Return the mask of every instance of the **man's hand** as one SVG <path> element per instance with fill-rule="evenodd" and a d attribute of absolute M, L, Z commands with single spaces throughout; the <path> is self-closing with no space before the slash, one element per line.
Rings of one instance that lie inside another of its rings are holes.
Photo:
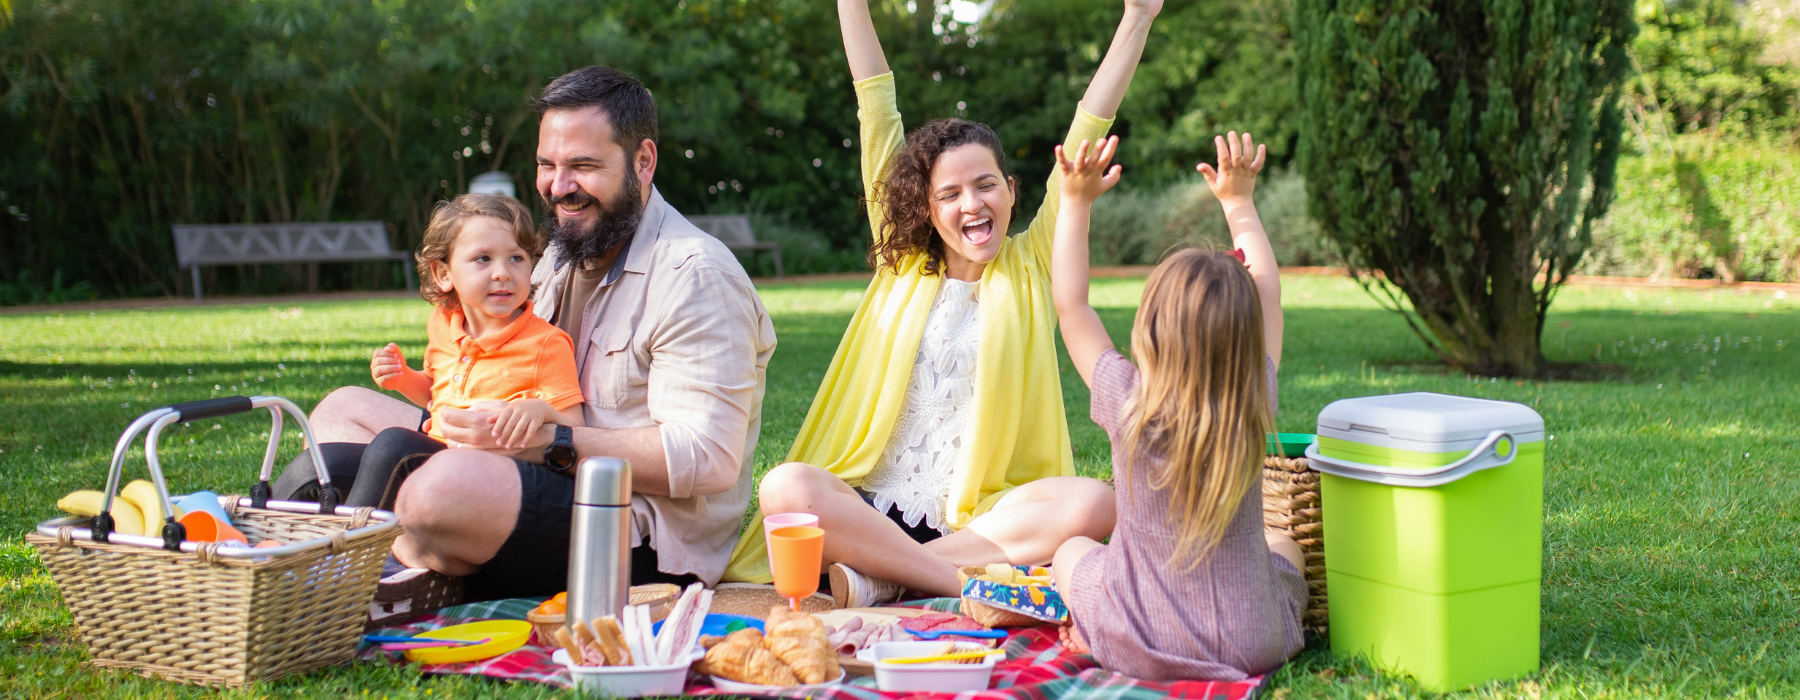
<path fill-rule="evenodd" d="M 555 423 L 562 415 L 547 402 L 535 399 L 519 399 L 506 404 L 497 412 L 490 433 L 502 449 L 522 449 L 540 427 L 547 423 Z"/>
<path fill-rule="evenodd" d="M 536 463 L 541 462 L 543 449 L 554 439 L 554 426 L 541 425 L 517 447 L 506 447 L 495 437 L 494 429 L 501 411 L 508 407 L 504 401 L 479 402 L 469 409 L 441 408 L 436 413 L 437 427 L 450 447 L 475 449 Z"/>
<path fill-rule="evenodd" d="M 1221 204 L 1232 200 L 1250 201 L 1254 190 L 1256 177 L 1264 165 L 1266 158 L 1266 147 L 1254 144 L 1250 133 L 1244 133 L 1241 137 L 1234 131 L 1225 136 L 1215 136 L 1215 144 L 1219 159 L 1219 165 L 1216 169 L 1203 161 L 1196 166 Z"/>
<path fill-rule="evenodd" d="M 384 389 L 393 389 L 392 384 L 403 376 L 408 368 L 400 350 L 396 343 L 391 343 L 373 352 L 371 363 L 371 369 L 372 377 L 377 386 Z"/>
<path fill-rule="evenodd" d="M 1055 146 L 1061 180 L 1061 195 L 1065 202 L 1091 202 L 1120 182 L 1121 166 L 1111 164 L 1119 140 L 1114 135 L 1102 141 L 1099 148 L 1092 148 L 1089 140 L 1083 140 L 1072 160 L 1066 158 L 1062 145 Z"/>

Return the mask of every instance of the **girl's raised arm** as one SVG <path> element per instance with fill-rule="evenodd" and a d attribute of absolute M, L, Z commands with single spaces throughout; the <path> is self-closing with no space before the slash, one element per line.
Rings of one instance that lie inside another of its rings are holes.
<path fill-rule="evenodd" d="M 1163 5 L 1163 0 L 1125 0 L 1125 12 L 1107 53 L 1085 93 L 1080 105 L 1090 114 L 1101 119 L 1112 119 L 1116 114 L 1141 58 L 1151 24 Z M 850 37 L 846 28 L 846 43 Z M 840 0 L 841 7 L 848 0 Z"/>
<path fill-rule="evenodd" d="M 1281 292 L 1277 262 L 1253 201 L 1255 180 L 1266 160 L 1265 146 L 1255 144 L 1250 134 L 1233 132 L 1214 138 L 1220 165 L 1216 169 L 1203 162 L 1196 166 L 1218 199 L 1227 220 L 1234 246 L 1243 252 L 1245 261 L 1256 285 L 1262 308 L 1266 352 L 1277 367 L 1280 367 L 1284 324 L 1281 306 Z"/>
<path fill-rule="evenodd" d="M 1091 386 L 1093 370 L 1104 351 L 1115 347 L 1099 317 L 1089 303 L 1090 268 L 1089 245 L 1089 219 L 1093 201 L 1120 180 L 1120 166 L 1110 164 L 1119 140 L 1115 135 L 1094 146 L 1084 139 L 1071 159 L 1060 144 L 1056 147 L 1062 204 L 1057 216 L 1051 266 L 1052 296 L 1058 316 L 1059 326 L 1072 362 L 1085 383 Z"/>
<path fill-rule="evenodd" d="M 858 81 L 891 72 L 876 33 L 866 0 L 838 0 L 840 27 L 853 79 Z"/>

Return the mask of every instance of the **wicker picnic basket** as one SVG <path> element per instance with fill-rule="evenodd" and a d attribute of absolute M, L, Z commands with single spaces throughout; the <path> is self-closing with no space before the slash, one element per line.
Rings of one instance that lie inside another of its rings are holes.
<path fill-rule="evenodd" d="M 352 659 L 389 547 L 400 531 L 397 519 L 387 511 L 336 506 L 328 475 L 313 451 L 324 504 L 270 501 L 268 482 L 280 436 L 283 409 L 299 422 L 309 444 L 316 444 L 300 408 L 280 397 L 232 397 L 159 408 L 138 418 L 119 440 L 109 475 L 105 510 L 109 510 L 127 453 L 137 434 L 148 428 L 145 456 L 166 514 L 174 512 L 157 458 L 156 439 L 163 428 L 174 423 L 269 408 L 274 422 L 260 480 L 247 498 L 220 496 L 221 505 L 251 545 L 273 539 L 279 546 L 256 548 L 187 541 L 184 526 L 167 518 L 159 537 L 114 533 L 110 516 L 59 518 L 42 523 L 26 539 L 36 547 L 72 612 L 96 666 L 131 669 L 172 680 L 208 686 L 238 687 Z"/>
<path fill-rule="evenodd" d="M 1265 526 L 1289 536 L 1299 544 L 1305 554 L 1304 574 L 1309 588 L 1308 602 L 1302 618 L 1303 625 L 1312 632 L 1322 635 L 1327 631 L 1328 615 L 1319 475 L 1304 458 L 1291 458 L 1272 455 L 1265 458 L 1262 485 L 1264 520 Z"/>

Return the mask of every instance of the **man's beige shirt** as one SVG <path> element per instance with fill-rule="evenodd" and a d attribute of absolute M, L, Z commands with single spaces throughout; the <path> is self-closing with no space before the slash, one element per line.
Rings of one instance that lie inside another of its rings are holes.
<path fill-rule="evenodd" d="M 672 574 L 693 573 L 711 585 L 721 577 L 751 499 L 755 449 L 759 438 L 767 365 L 777 342 L 772 323 L 745 271 L 729 248 L 689 223 L 653 189 L 639 228 L 613 269 L 582 272 L 562 263 L 556 245 L 547 251 L 532 273 L 536 313 L 564 329 L 573 339 L 583 393 L 586 426 L 609 429 L 659 428 L 669 472 L 670 496 L 634 494 L 634 545 L 646 535 L 658 555 L 658 570 Z M 735 485 L 724 493 L 698 494 L 694 489 L 706 474 L 734 474 Z M 588 299 L 558 299 L 571 293 Z"/>

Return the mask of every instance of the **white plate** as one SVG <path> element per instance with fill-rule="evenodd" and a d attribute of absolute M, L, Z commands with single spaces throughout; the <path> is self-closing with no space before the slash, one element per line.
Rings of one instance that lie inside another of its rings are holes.
<path fill-rule="evenodd" d="M 978 664 L 937 663 L 915 664 L 900 664 L 886 663 L 883 659 L 921 656 L 932 653 L 943 646 L 943 641 L 880 642 L 859 652 L 857 657 L 874 665 L 878 690 L 886 692 L 958 692 L 987 690 L 996 661 L 1005 657 L 1005 651 L 998 649 L 990 650 L 986 658 Z"/>
<path fill-rule="evenodd" d="M 716 688 L 722 691 L 734 693 L 759 694 L 765 694 L 788 691 L 821 689 L 826 687 L 838 685 L 844 680 L 846 673 L 840 668 L 840 674 L 836 679 L 816 684 L 807 684 L 791 686 L 778 686 L 751 684 L 734 681 L 716 676 L 709 676 Z"/>
<path fill-rule="evenodd" d="M 598 692 L 608 696 L 623 698 L 680 695 L 685 689 L 689 666 L 700 657 L 692 657 L 686 662 L 660 666 L 587 666 L 572 664 L 566 649 L 555 649 L 551 660 L 568 668 L 577 687 L 583 691 Z"/>

